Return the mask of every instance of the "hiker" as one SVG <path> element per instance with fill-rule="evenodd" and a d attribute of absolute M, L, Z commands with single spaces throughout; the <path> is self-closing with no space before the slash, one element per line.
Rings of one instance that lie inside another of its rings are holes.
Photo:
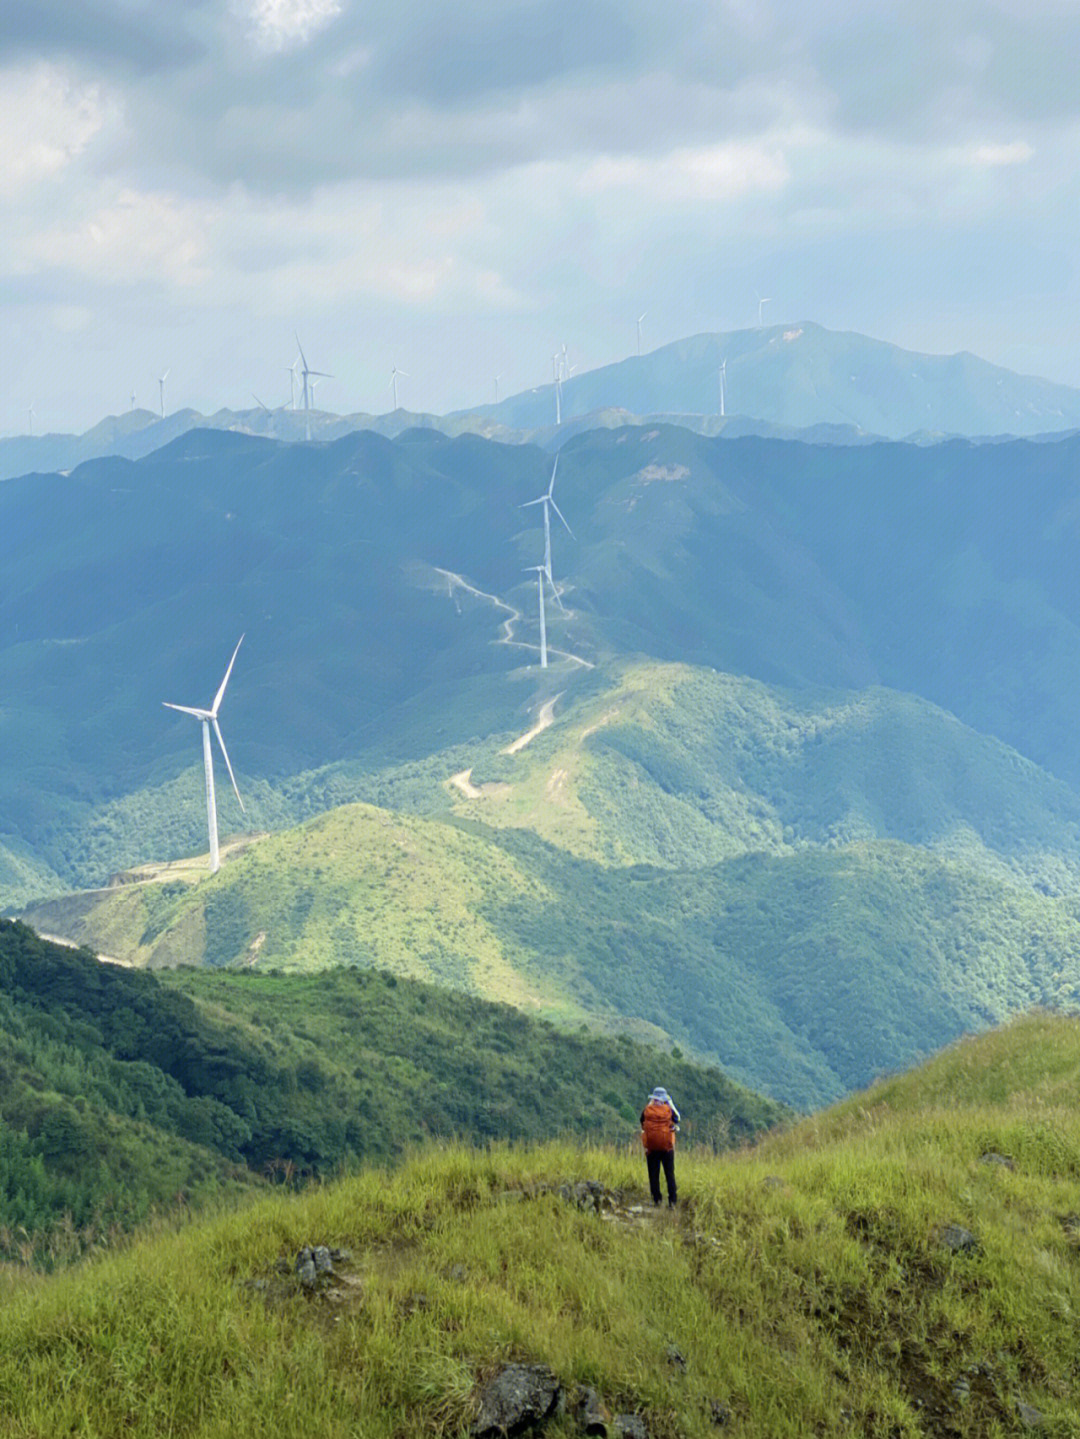
<path fill-rule="evenodd" d="M 654 1205 L 661 1204 L 660 1169 L 664 1172 L 669 1207 L 675 1207 L 677 1202 L 677 1190 L 674 1165 L 675 1134 L 680 1123 L 680 1115 L 664 1087 L 655 1087 L 651 1093 L 640 1117 L 642 1143 L 645 1150 L 650 1190 Z"/>

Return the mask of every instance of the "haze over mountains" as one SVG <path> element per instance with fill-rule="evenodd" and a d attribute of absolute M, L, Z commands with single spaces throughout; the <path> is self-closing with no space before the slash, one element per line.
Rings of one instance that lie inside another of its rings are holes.
<path fill-rule="evenodd" d="M 386 414 L 310 412 L 280 404 L 204 416 L 188 408 L 164 416 L 143 408 L 108 418 L 82 435 L 47 434 L 0 438 L 0 477 L 67 469 L 104 454 L 140 458 L 195 427 L 236 430 L 287 440 L 332 440 L 362 428 L 392 437 L 418 425 L 454 434 L 469 432 L 514 443 L 529 439 L 554 447 L 585 428 L 617 426 L 635 418 L 676 418 L 706 433 L 788 435 L 846 443 L 884 438 L 1053 434 L 1080 426 L 1080 391 L 1038 378 L 1019 375 L 966 353 L 948 356 L 919 354 L 853 333 L 833 332 L 810 322 L 717 334 L 702 334 L 565 379 L 561 388 L 561 425 L 557 425 L 553 384 L 444 416 L 401 409 Z M 725 414 L 721 418 L 719 368 L 725 362 Z"/>
<path fill-rule="evenodd" d="M 547 598 L 551 668 L 540 671 L 534 565 L 544 546 L 538 511 L 520 507 L 547 488 L 552 460 L 542 449 L 416 429 L 392 440 L 364 431 L 311 447 L 204 429 L 137 461 L 98 459 L 65 476 L 28 475 L 0 486 L 0 528 L 18 538 L 0 588 L 0 638 L 6 687 L 0 719 L 3 893 L 41 927 L 134 962 L 279 965 L 378 964 L 552 1016 L 677 1042 L 790 1103 L 818 1103 L 961 1032 L 1035 1003 L 1073 1005 L 1077 990 L 1080 758 L 1071 737 L 1080 669 L 1078 441 L 834 447 L 752 438 L 727 441 L 660 424 L 581 433 L 560 451 L 557 498 L 574 532 L 555 531 L 553 573 L 565 610 Z M 246 635 L 221 719 L 249 814 L 219 792 L 222 831 L 273 830 L 204 884 L 200 868 L 149 869 L 206 847 L 197 731 L 160 703 L 207 704 L 240 632 Z M 161 881 L 63 899 L 132 866 Z"/>

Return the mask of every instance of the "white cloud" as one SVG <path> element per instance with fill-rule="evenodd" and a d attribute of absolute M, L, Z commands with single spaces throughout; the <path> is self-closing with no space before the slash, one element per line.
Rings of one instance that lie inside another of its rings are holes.
<path fill-rule="evenodd" d="M 116 103 L 96 84 L 79 83 L 58 66 L 42 63 L 29 70 L 10 69 L 0 73 L 0 133 L 5 137 L 0 152 L 0 197 L 9 199 L 41 182 L 54 179 L 84 152 L 94 138 L 120 112 Z"/>
<path fill-rule="evenodd" d="M 677 149 L 663 156 L 604 156 L 589 164 L 580 178 L 579 189 L 585 195 L 616 189 L 635 190 L 646 206 L 650 199 L 685 202 L 729 200 L 758 191 L 777 192 L 790 180 L 790 170 L 782 148 L 765 143 L 730 143 L 705 147 Z"/>
<path fill-rule="evenodd" d="M 251 23 L 253 35 L 262 47 L 275 51 L 306 44 L 342 12 L 341 0 L 249 0 L 243 8 Z"/>
<path fill-rule="evenodd" d="M 1008 166 L 1025 163 L 1033 157 L 1034 151 L 1030 145 L 1022 141 L 1010 142 L 1012 143 L 986 144 L 977 146 L 972 153 L 972 160 L 978 165 L 990 167 Z"/>

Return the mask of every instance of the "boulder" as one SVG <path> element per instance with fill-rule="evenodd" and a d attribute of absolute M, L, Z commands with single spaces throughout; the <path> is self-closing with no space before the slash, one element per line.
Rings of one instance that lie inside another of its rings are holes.
<path fill-rule="evenodd" d="M 612 1432 L 616 1439 L 649 1439 L 647 1427 L 644 1420 L 641 1416 L 633 1414 L 618 1414 L 613 1421 Z"/>
<path fill-rule="evenodd" d="M 563 1391 L 556 1375 L 545 1365 L 508 1364 L 501 1369 L 486 1382 L 480 1393 L 480 1410 L 470 1432 L 477 1439 L 498 1439 L 523 1433 L 532 1427 L 539 1425 L 556 1413 L 563 1397 Z"/>
<path fill-rule="evenodd" d="M 973 1254 L 979 1252 L 981 1248 L 980 1242 L 972 1232 L 958 1224 L 950 1222 L 943 1225 L 939 1233 L 940 1240 L 944 1247 L 955 1253 L 966 1254 Z"/>
<path fill-rule="evenodd" d="M 987 1152 L 980 1155 L 979 1163 L 1000 1166 L 1014 1172 L 1016 1168 L 1015 1162 L 1009 1157 L 996 1152 Z"/>
<path fill-rule="evenodd" d="M 577 1390 L 572 1408 L 574 1416 L 583 1434 L 589 1436 L 599 1436 L 599 1439 L 608 1439 L 610 1431 L 610 1415 L 595 1389 L 584 1385 Z"/>

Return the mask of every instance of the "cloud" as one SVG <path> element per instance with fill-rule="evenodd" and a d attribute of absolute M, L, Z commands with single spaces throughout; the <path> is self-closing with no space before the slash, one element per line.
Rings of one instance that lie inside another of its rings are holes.
<path fill-rule="evenodd" d="M 339 0 L 243 0 L 239 8 L 251 23 L 251 32 L 258 43 L 271 51 L 282 51 L 293 45 L 304 45 L 340 15 L 342 7 Z"/>
<path fill-rule="evenodd" d="M 730 200 L 754 191 L 778 191 L 790 180 L 790 170 L 781 148 L 777 146 L 731 143 L 693 149 L 676 150 L 658 157 L 625 156 L 619 157 L 604 156 L 591 163 L 580 177 L 579 188 L 584 195 L 613 190 L 632 191 L 647 202 L 710 202 Z"/>
<path fill-rule="evenodd" d="M 98 84 L 79 83 L 56 65 L 41 62 L 30 69 L 0 72 L 0 131 L 5 139 L 0 151 L 0 198 L 9 200 L 22 191 L 55 178 L 85 151 L 92 141 L 117 114 L 119 107 Z"/>
<path fill-rule="evenodd" d="M 1025 163 L 1033 157 L 1034 151 L 1030 145 L 1021 140 L 1007 143 L 976 145 L 972 155 L 974 163 L 981 166 L 995 167 L 1016 165 Z"/>

